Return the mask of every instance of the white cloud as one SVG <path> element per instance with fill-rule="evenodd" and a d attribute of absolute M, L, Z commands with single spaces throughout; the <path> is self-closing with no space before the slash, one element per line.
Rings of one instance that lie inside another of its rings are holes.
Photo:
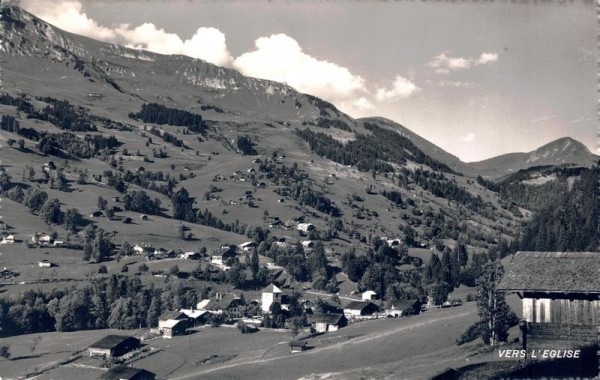
<path fill-rule="evenodd" d="M 438 82 L 438 86 L 445 87 L 449 86 L 454 87 L 477 87 L 480 85 L 477 83 L 470 82 L 456 81 L 452 81 L 442 80 Z"/>
<path fill-rule="evenodd" d="M 232 58 L 227 48 L 225 35 L 216 28 L 199 28 L 190 39 L 183 40 L 176 34 L 167 32 L 151 23 L 145 23 L 136 27 L 125 24 L 113 29 L 102 26 L 82 12 L 82 4 L 77 1 L 65 0 L 57 2 L 45 0 L 24 0 L 22 6 L 27 10 L 53 25 L 70 32 L 113 43 L 117 42 L 136 49 L 143 49 L 163 54 L 181 54 L 200 59 L 219 65 L 231 65 Z"/>
<path fill-rule="evenodd" d="M 482 53 L 481 55 L 475 63 L 481 65 L 497 61 L 498 57 L 498 54 L 494 53 Z"/>
<path fill-rule="evenodd" d="M 426 65 L 434 69 L 435 72 L 439 74 L 447 74 L 453 71 L 467 69 L 474 66 L 483 65 L 497 61 L 499 54 L 484 52 L 477 58 L 450 57 L 448 52 L 443 52 L 435 57 Z"/>
<path fill-rule="evenodd" d="M 116 33 L 126 41 L 126 46 L 138 49 L 142 49 L 164 54 L 180 54 L 205 60 L 212 63 L 223 66 L 227 66 L 231 64 L 232 58 L 227 48 L 225 35 L 219 29 L 200 27 L 190 39 L 184 41 L 176 34 L 167 32 L 163 29 L 158 29 L 153 23 L 145 23 L 132 29 L 127 25 L 123 25 L 116 29 Z"/>
<path fill-rule="evenodd" d="M 420 90 L 416 85 L 406 78 L 401 76 L 397 75 L 394 82 L 393 81 L 392 87 L 388 89 L 384 88 L 378 88 L 376 94 L 376 100 L 379 102 L 393 101 L 394 100 L 401 99 L 409 97 L 416 92 Z"/>
<path fill-rule="evenodd" d="M 259 38 L 255 41 L 256 50 L 245 53 L 235 59 L 233 64 L 235 68 L 246 75 L 280 82 L 284 82 L 302 92 L 306 92 L 326 99 L 335 103 L 354 99 L 361 93 L 366 91 L 364 78 L 352 73 L 346 68 L 333 63 L 315 58 L 303 52 L 297 41 L 284 34 L 277 34 Z"/>
<path fill-rule="evenodd" d="M 91 19 L 84 13 L 82 13 L 82 4 L 77 1 L 71 1 L 67 0 L 58 2 L 45 0 L 24 0 L 21 4 L 22 7 L 51 24 L 70 32 L 83 35 L 100 40 L 113 40 L 116 36 L 115 32 L 109 28 L 101 26 L 95 21 Z"/>
<path fill-rule="evenodd" d="M 364 97 L 360 97 L 359 99 L 353 102 L 353 106 L 360 110 L 366 111 L 373 110 L 375 107 L 369 100 Z"/>
<path fill-rule="evenodd" d="M 475 134 L 473 133 L 468 133 L 466 136 L 462 137 L 462 141 L 465 142 L 471 142 L 475 140 Z"/>

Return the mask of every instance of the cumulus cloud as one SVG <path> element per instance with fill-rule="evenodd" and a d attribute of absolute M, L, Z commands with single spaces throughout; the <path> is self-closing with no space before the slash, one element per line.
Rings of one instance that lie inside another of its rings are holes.
<path fill-rule="evenodd" d="M 468 133 L 466 136 L 462 137 L 462 141 L 465 142 L 471 142 L 475 140 L 475 134 L 473 133 Z"/>
<path fill-rule="evenodd" d="M 105 41 L 111 41 L 115 39 L 116 33 L 112 29 L 101 26 L 94 20 L 89 18 L 86 14 L 82 12 L 82 3 L 68 0 L 59 2 L 43 0 L 24 0 L 21 4 L 22 7 L 51 24 L 72 33 L 84 35 L 93 38 Z"/>
<path fill-rule="evenodd" d="M 126 41 L 126 46 L 138 49 L 142 49 L 164 54 L 180 54 L 205 60 L 212 63 L 223 66 L 231 65 L 232 59 L 227 47 L 225 35 L 216 28 L 212 28 L 200 27 L 190 39 L 183 40 L 176 34 L 166 32 L 163 28 L 159 29 L 153 23 L 145 23 L 133 29 L 128 25 L 122 25 L 116 29 L 116 33 Z"/>
<path fill-rule="evenodd" d="M 225 35 L 216 28 L 199 28 L 190 39 L 183 40 L 176 34 L 167 32 L 151 23 L 145 23 L 134 28 L 127 24 L 114 28 L 102 26 L 82 12 L 82 4 L 77 1 L 65 0 L 56 2 L 44 0 L 24 0 L 22 6 L 32 13 L 53 25 L 70 32 L 113 43 L 117 42 L 136 49 L 143 49 L 163 54 L 180 54 L 205 60 L 218 65 L 231 65 L 232 58 L 227 48 Z"/>
<path fill-rule="evenodd" d="M 435 72 L 439 74 L 447 74 L 453 71 L 467 69 L 474 66 L 483 65 L 497 61 L 499 54 L 483 52 L 478 58 L 472 58 L 454 57 L 448 56 L 449 52 L 443 52 L 435 57 L 426 65 L 434 69 Z"/>
<path fill-rule="evenodd" d="M 296 40 L 284 34 L 275 34 L 268 37 L 258 38 L 255 42 L 255 50 L 243 54 L 235 59 L 233 63 L 234 67 L 246 75 L 280 82 L 284 82 L 302 92 L 306 92 L 333 101 L 346 101 L 355 97 L 360 93 L 366 91 L 364 79 L 360 76 L 353 74 L 346 68 L 333 63 L 315 58 L 305 53 Z"/>
<path fill-rule="evenodd" d="M 418 87 L 408 79 L 401 76 L 397 74 L 391 88 L 378 88 L 376 94 L 376 100 L 379 102 L 383 102 L 406 98 L 410 96 L 421 89 Z"/>

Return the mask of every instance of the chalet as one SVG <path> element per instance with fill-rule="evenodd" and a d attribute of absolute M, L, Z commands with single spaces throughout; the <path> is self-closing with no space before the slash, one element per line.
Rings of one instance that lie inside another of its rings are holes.
<path fill-rule="evenodd" d="M 131 351 L 138 349 L 141 344 L 139 339 L 130 336 L 114 335 L 108 335 L 103 338 L 89 347 L 88 352 L 90 356 L 102 356 L 106 358 L 112 358 L 122 356 Z"/>
<path fill-rule="evenodd" d="M 263 289 L 262 293 L 262 297 L 261 308 L 264 313 L 269 313 L 271 305 L 275 302 L 282 303 L 282 295 L 283 293 L 281 289 L 271 283 L 270 285 Z"/>
<path fill-rule="evenodd" d="M 38 266 L 41 268 L 51 268 L 53 265 L 49 260 L 45 259 L 38 262 Z"/>
<path fill-rule="evenodd" d="M 155 380 L 156 375 L 148 370 L 131 367 L 121 366 L 116 366 L 111 368 L 102 374 L 98 379 L 101 380 Z"/>
<path fill-rule="evenodd" d="M 236 246 L 232 246 L 226 245 L 221 247 L 219 253 L 211 256 L 211 261 L 213 264 L 220 265 L 225 265 L 225 264 L 228 260 L 233 259 L 235 258 L 237 253 L 236 250 Z"/>
<path fill-rule="evenodd" d="M 316 332 L 323 333 L 332 331 L 336 331 L 340 328 L 347 326 L 348 320 L 343 314 L 329 313 L 315 313 L 310 319 L 309 321 L 311 325 Z"/>
<path fill-rule="evenodd" d="M 256 243 L 251 241 L 249 242 L 245 242 L 241 244 L 238 246 L 242 251 L 247 252 L 253 252 L 257 247 Z"/>
<path fill-rule="evenodd" d="M 368 291 L 363 292 L 361 296 L 362 300 L 365 301 L 369 301 L 377 299 L 378 294 L 374 291 L 370 290 L 366 290 Z"/>
<path fill-rule="evenodd" d="M 600 323 L 600 252 L 517 252 L 512 258 L 508 270 L 496 288 L 500 291 L 516 293 L 522 300 L 524 325 L 522 327 L 524 345 L 557 347 L 557 341 L 564 348 L 597 343 L 598 337 L 597 327 Z"/>
<path fill-rule="evenodd" d="M 0 240 L 0 244 L 13 244 L 15 243 L 15 239 L 14 235 L 10 234 L 11 235 L 3 236 L 1 242 Z"/>
<path fill-rule="evenodd" d="M 374 315 L 379 310 L 378 306 L 371 302 L 365 301 L 352 301 L 344 307 L 343 310 L 345 316 L 350 319 L 351 318 Z"/>
<path fill-rule="evenodd" d="M 159 330 L 163 331 L 162 330 L 163 327 L 167 321 L 180 320 L 184 320 L 185 322 L 188 318 L 187 314 L 182 311 L 171 311 L 169 312 L 164 313 L 159 317 L 158 326 Z"/>
<path fill-rule="evenodd" d="M 188 318 L 188 325 L 191 326 L 197 326 L 202 325 L 206 323 L 210 314 L 209 312 L 205 310 L 189 309 L 181 309 L 180 311 L 184 313 L 185 313 Z"/>
<path fill-rule="evenodd" d="M 315 229 L 315 226 L 311 223 L 299 223 L 296 227 L 298 231 L 302 232 L 303 233 L 307 233 Z"/>
<path fill-rule="evenodd" d="M 216 293 L 215 295 L 207 300 L 204 300 L 197 304 L 197 308 L 202 310 L 206 310 L 212 314 L 221 314 L 227 312 L 234 316 L 238 315 L 238 307 L 246 305 L 243 299 L 231 293 L 221 294 L 223 293 Z"/>
<path fill-rule="evenodd" d="M 395 317 L 399 317 L 416 314 L 419 314 L 421 310 L 421 302 L 417 300 L 395 300 L 386 302 L 385 313 L 389 316 Z"/>
<path fill-rule="evenodd" d="M 175 336 L 184 335 L 187 329 L 188 324 L 187 319 L 182 320 L 170 319 L 163 322 L 161 330 L 164 339 L 171 339 Z"/>

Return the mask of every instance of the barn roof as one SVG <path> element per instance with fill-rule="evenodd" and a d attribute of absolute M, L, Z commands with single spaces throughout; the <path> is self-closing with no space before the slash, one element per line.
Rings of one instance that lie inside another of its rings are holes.
<path fill-rule="evenodd" d="M 164 313 L 158 318 L 161 320 L 174 320 L 185 319 L 188 317 L 186 313 L 182 311 L 169 311 Z"/>
<path fill-rule="evenodd" d="M 499 290 L 554 292 L 583 293 L 600 293 L 600 252 L 517 252 L 512 259 L 506 272 L 498 287 Z"/>
<path fill-rule="evenodd" d="M 310 319 L 311 324 L 312 323 L 324 323 L 328 324 L 335 325 L 339 324 L 343 317 L 344 318 L 345 318 L 343 314 L 331 313 L 315 313 Z"/>
<path fill-rule="evenodd" d="M 117 366 L 110 369 L 102 375 L 99 379 L 104 380 L 131 379 L 141 375 L 146 375 L 146 378 L 154 377 L 154 373 L 148 371 L 144 369 L 135 368 L 133 367 Z"/>
<path fill-rule="evenodd" d="M 136 338 L 128 336 L 116 335 L 108 335 L 103 338 L 90 346 L 91 348 L 104 349 L 112 349 L 114 348 L 123 342 L 131 338 L 136 339 Z"/>
<path fill-rule="evenodd" d="M 343 308 L 346 310 L 362 310 L 371 304 L 373 305 L 375 305 L 370 302 L 366 301 L 351 301 Z"/>

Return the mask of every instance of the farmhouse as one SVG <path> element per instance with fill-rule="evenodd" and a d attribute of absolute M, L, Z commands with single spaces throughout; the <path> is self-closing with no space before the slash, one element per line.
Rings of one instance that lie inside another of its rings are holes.
<path fill-rule="evenodd" d="M 366 301 L 352 301 L 343 308 L 344 315 L 348 318 L 358 317 L 365 316 L 369 316 L 373 314 L 380 309 L 374 304 L 370 302 Z"/>
<path fill-rule="evenodd" d="M 522 300 L 525 338 L 527 343 L 533 346 L 542 346 L 551 345 L 556 348 L 556 342 L 560 342 L 562 347 L 597 343 L 598 336 L 597 327 L 600 323 L 600 253 L 594 252 L 517 252 L 512 259 L 508 270 L 498 286 L 498 290 L 506 292 L 515 292 Z"/>
<path fill-rule="evenodd" d="M 420 313 L 421 307 L 421 303 L 417 300 L 397 300 L 386 302 L 385 313 L 389 316 L 395 317 L 399 317 L 416 314 Z"/>
<path fill-rule="evenodd" d="M 316 332 L 323 333 L 332 331 L 336 331 L 340 328 L 347 326 L 348 320 L 343 314 L 331 313 L 315 313 L 310 319 L 311 326 L 313 327 Z"/>
<path fill-rule="evenodd" d="M 117 335 L 108 335 L 103 338 L 89 347 L 88 352 L 90 356 L 117 357 L 121 356 L 140 347 L 140 340 L 134 337 Z"/>
<path fill-rule="evenodd" d="M 206 323 L 209 315 L 210 313 L 209 312 L 205 310 L 187 309 L 182 309 L 180 310 L 183 314 L 184 312 L 188 318 L 188 325 L 197 326 L 202 325 Z"/>
<path fill-rule="evenodd" d="M 232 259 L 236 257 L 236 246 L 231 246 L 227 245 L 222 247 L 219 253 L 211 256 L 211 262 L 214 264 L 219 265 L 223 265 L 230 259 Z"/>
<path fill-rule="evenodd" d="M 231 293 L 216 293 L 214 296 L 207 300 L 200 301 L 197 306 L 198 309 L 205 310 L 213 314 L 221 314 L 224 312 L 228 312 L 234 315 L 238 315 L 238 306 L 244 306 L 245 303 L 243 299 Z"/>
<path fill-rule="evenodd" d="M 158 327 L 161 332 L 163 327 L 168 321 L 187 320 L 188 318 L 187 314 L 182 311 L 170 311 L 172 312 L 167 312 L 162 314 L 159 318 L 158 325 Z"/>
<path fill-rule="evenodd" d="M 98 380 L 155 380 L 156 375 L 148 370 L 131 367 L 121 366 L 117 366 L 110 369 L 100 376 Z"/>
<path fill-rule="evenodd" d="M 163 321 L 161 331 L 163 335 L 163 338 L 168 339 L 172 339 L 174 336 L 183 335 L 185 334 L 187 327 L 187 318 L 183 320 L 168 319 L 170 320 Z"/>

